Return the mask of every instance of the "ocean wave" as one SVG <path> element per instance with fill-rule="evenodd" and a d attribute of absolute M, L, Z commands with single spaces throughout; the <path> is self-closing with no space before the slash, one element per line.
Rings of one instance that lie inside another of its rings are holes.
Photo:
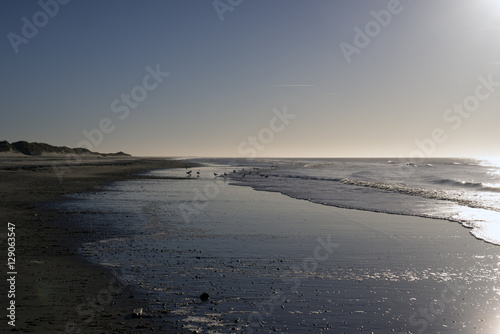
<path fill-rule="evenodd" d="M 252 174 L 244 178 L 237 175 L 231 178 L 241 185 L 249 186 L 256 190 L 276 192 L 295 198 L 305 200 L 324 205 L 342 208 L 436 219 L 443 219 L 460 223 L 471 230 L 471 234 L 482 240 L 500 245 L 500 176 L 494 176 L 500 173 L 491 173 L 487 168 L 469 160 L 436 159 L 423 161 L 418 167 L 424 167 L 415 172 L 400 175 L 393 173 L 393 166 L 388 167 L 387 161 L 371 160 L 338 160 L 327 161 L 287 161 L 262 170 L 270 176 L 264 179 Z M 408 168 L 405 164 L 399 167 Z"/>
<path fill-rule="evenodd" d="M 497 185 L 460 181 L 462 180 L 443 179 L 435 181 L 434 184 L 442 184 L 448 186 L 448 189 L 425 188 L 421 187 L 411 186 L 401 183 L 388 183 L 373 181 L 345 178 L 326 177 L 283 173 L 270 173 L 270 179 L 266 179 L 266 190 L 276 187 L 278 192 L 281 187 L 277 184 L 273 184 L 272 179 L 287 179 L 301 181 L 313 181 L 332 182 L 347 185 L 370 188 L 376 190 L 385 191 L 435 200 L 450 201 L 466 207 L 490 210 L 500 212 L 500 208 L 497 205 L 493 205 L 489 202 L 485 202 L 469 193 L 473 190 L 480 191 L 486 191 L 500 193 L 500 189 Z M 247 179 L 252 184 L 252 179 Z M 450 188 L 456 188 L 455 190 Z"/>
<path fill-rule="evenodd" d="M 445 185 L 455 187 L 457 187 L 473 189 L 485 191 L 496 192 L 500 192 L 500 185 L 498 184 L 493 184 L 477 182 L 472 182 L 456 179 L 441 179 L 433 181 L 434 184 Z"/>
<path fill-rule="evenodd" d="M 350 209 L 389 214 L 444 220 L 458 223 L 471 230 L 471 234 L 476 238 L 496 245 L 500 245 L 500 238 L 496 224 L 500 215 L 500 209 L 496 208 L 486 208 L 482 207 L 476 203 L 469 203 L 465 200 L 454 200 L 450 197 L 440 196 L 424 189 L 409 188 L 404 185 L 399 185 L 377 184 L 372 182 L 344 179 L 340 183 L 351 185 L 362 186 L 391 191 L 395 191 L 409 195 L 425 197 L 429 199 L 446 200 L 452 201 L 468 207 L 478 209 L 478 212 L 483 212 L 484 217 L 469 217 L 458 214 L 451 214 L 448 212 L 413 212 L 391 208 L 379 208 L 367 207 L 361 204 L 355 205 L 338 202 L 326 201 L 316 198 L 311 198 L 307 196 L 302 196 L 298 193 L 292 193 L 286 190 L 275 188 L 265 188 L 248 180 L 245 182 L 238 182 L 238 184 L 250 187 L 258 191 L 276 192 L 297 199 L 304 200 L 323 205 L 346 209 Z M 490 232 L 495 229 L 495 233 Z"/>
<path fill-rule="evenodd" d="M 454 202 L 458 204 L 472 208 L 477 208 L 496 211 L 500 211 L 500 209 L 492 206 L 486 205 L 481 201 L 465 196 L 463 191 L 440 190 L 412 187 L 402 184 L 394 184 L 366 181 L 347 179 L 343 179 L 340 183 L 351 185 L 371 188 L 386 191 L 394 192 L 414 196 L 416 196 L 428 199 L 450 201 Z"/>
<path fill-rule="evenodd" d="M 500 192 L 500 184 L 483 184 L 484 191 L 485 190 L 493 192 Z"/>
<path fill-rule="evenodd" d="M 433 181 L 433 183 L 438 184 L 453 186 L 457 187 L 478 188 L 478 189 L 483 187 L 483 184 L 479 182 L 470 182 L 462 180 L 454 179 L 441 179 Z"/>

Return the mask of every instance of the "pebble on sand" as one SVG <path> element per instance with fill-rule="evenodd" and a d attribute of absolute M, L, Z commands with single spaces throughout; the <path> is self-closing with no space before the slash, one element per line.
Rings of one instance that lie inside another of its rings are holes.
<path fill-rule="evenodd" d="M 202 293 L 199 298 L 201 299 L 201 301 L 205 302 L 209 300 L 209 294 L 207 293 Z"/>
<path fill-rule="evenodd" d="M 143 309 L 141 308 L 137 308 L 139 309 L 134 309 L 132 313 L 132 317 L 135 318 L 141 318 L 143 314 Z"/>

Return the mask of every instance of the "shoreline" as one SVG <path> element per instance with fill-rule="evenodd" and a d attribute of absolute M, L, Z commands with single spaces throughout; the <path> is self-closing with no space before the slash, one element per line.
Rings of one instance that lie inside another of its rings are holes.
<path fill-rule="evenodd" d="M 51 211 L 48 204 L 59 201 L 67 194 L 97 191 L 99 186 L 121 180 L 134 179 L 138 173 L 156 169 L 193 167 L 192 163 L 164 158 L 83 158 L 81 163 L 70 165 L 61 182 L 57 177 L 57 168 L 67 166 L 65 157 L 25 157 L 14 159 L 9 156 L 0 157 L 0 181 L 2 185 L 0 192 L 3 229 L 0 233 L 0 243 L 4 249 L 4 263 L 7 263 L 7 223 L 15 224 L 16 257 L 15 298 L 8 298 L 7 293 L 9 289 L 7 282 L 3 280 L 2 306 L 8 307 L 10 301 L 15 300 L 15 327 L 8 324 L 9 319 L 5 317 L 0 327 L 18 331 L 40 333 L 75 333 L 79 331 L 87 333 L 141 333 L 148 332 L 155 328 L 155 320 L 146 314 L 143 318 L 129 319 L 133 309 L 148 306 L 139 293 L 119 284 L 111 270 L 92 263 L 76 252 L 85 238 L 92 237 L 88 232 L 84 239 L 79 226 L 72 225 L 64 212 Z M 9 271 L 5 265 L 4 276 Z M 171 333 L 176 332 L 171 324 Z"/>
<path fill-rule="evenodd" d="M 467 225 L 469 223 L 465 221 L 456 220 L 449 218 L 439 218 L 430 216 L 420 215 L 416 215 L 401 213 L 389 212 L 373 210 L 365 209 L 361 209 L 345 206 L 323 203 L 306 198 L 295 197 L 286 193 L 282 191 L 266 190 L 260 189 L 250 185 L 241 184 L 237 183 L 233 183 L 233 185 L 244 187 L 249 187 L 255 191 L 277 193 L 290 198 L 297 200 L 306 201 L 312 203 L 345 210 L 349 210 L 372 213 L 383 214 L 406 217 L 413 217 L 432 220 L 437 221 L 445 221 L 458 224 L 459 225 L 466 229 L 473 238 L 478 241 L 486 243 L 493 246 L 500 247 L 500 245 L 489 240 L 478 237 L 472 233 L 474 227 Z"/>
<path fill-rule="evenodd" d="M 1 208 L 5 218 L 0 244 L 6 248 L 7 221 L 16 224 L 17 273 L 16 284 L 16 331 L 37 333 L 144 333 L 155 332 L 180 333 L 184 330 L 223 323 L 231 333 L 233 325 L 241 329 L 253 324 L 250 314 L 260 315 L 265 320 L 257 327 L 268 326 L 269 332 L 283 321 L 300 329 L 308 328 L 294 320 L 297 312 L 329 311 L 324 319 L 311 312 L 305 319 L 319 321 L 317 330 L 334 328 L 348 332 L 365 328 L 377 334 L 393 330 L 414 330 L 422 326 L 443 330 L 452 322 L 480 328 L 495 322 L 494 311 L 498 300 L 489 297 L 495 294 L 490 285 L 496 282 L 497 247 L 479 241 L 461 226 L 450 221 L 339 208 L 298 199 L 276 192 L 262 191 L 233 183 L 234 187 L 221 187 L 219 193 L 185 231 L 174 201 L 165 201 L 163 210 L 169 213 L 171 243 L 162 244 L 162 239 L 149 239 L 151 248 L 145 249 L 139 237 L 120 245 L 120 238 L 114 241 L 116 248 L 95 241 L 114 239 L 113 216 L 108 221 L 95 219 L 105 194 L 99 186 L 117 181 L 138 179 L 146 183 L 168 182 L 168 192 L 189 201 L 192 197 L 192 190 L 214 182 L 211 176 L 218 168 L 206 167 L 207 178 L 183 180 L 184 170 L 158 177 L 136 174 L 142 171 L 196 166 L 185 161 L 162 158 L 118 158 L 95 161 L 85 160 L 60 183 L 47 161 L 32 158 L 25 164 L 8 167 L 8 161 L 0 159 Z M 162 269 L 147 272 L 151 277 L 144 277 L 144 283 L 154 282 L 155 290 L 142 289 L 142 282 L 118 282 L 116 277 L 132 268 L 112 266 L 123 251 Z M 468 301 L 466 305 L 453 299 L 442 299 L 445 307 L 430 320 L 417 311 L 431 303 L 450 284 L 457 289 L 456 298 Z M 316 258 L 317 238 L 332 235 L 331 241 L 340 246 L 328 256 Z M 95 252 L 108 256 L 104 266 L 77 252 L 80 244 L 95 243 Z M 254 303 L 272 301 L 273 291 L 279 291 L 287 302 L 272 304 L 277 311 L 269 318 Z M 72 199 L 63 195 L 88 192 L 95 202 L 80 206 L 71 206 Z M 296 295 L 283 275 L 290 275 L 300 282 L 301 295 Z M 202 291 L 210 293 L 213 303 L 199 303 L 196 299 Z M 144 307 L 143 318 L 131 318 L 132 310 Z M 193 308 L 199 317 L 181 317 L 188 308 Z M 129 213 L 122 222 L 133 225 L 138 222 Z M 165 217 L 162 211 L 152 211 L 152 219 Z M 71 203 L 68 210 L 60 210 L 60 201 Z M 304 266 L 306 259 L 316 259 L 315 266 Z M 143 206 L 134 199 L 129 206 Z M 110 199 L 120 198 L 120 192 L 115 192 Z M 218 321 L 209 307 L 217 309 Z M 296 264 L 302 264 L 302 270 L 295 271 Z M 360 293 L 356 300 L 351 298 L 354 292 Z M 6 291 L 1 304 L 8 302 Z M 5 317 L 2 325 L 10 330 Z M 381 312 L 387 308 L 398 311 Z M 411 321 L 419 319 L 418 326 Z"/>
<path fill-rule="evenodd" d="M 93 210 L 106 216 L 107 208 L 127 202 L 127 214 L 138 218 L 129 220 L 124 228 L 139 232 L 144 226 L 146 232 L 137 238 L 132 234 L 92 245 L 94 253 L 89 256 L 108 265 L 119 263 L 124 273 L 129 273 L 131 286 L 142 287 L 158 311 L 162 309 L 161 301 L 170 301 L 168 318 L 187 331 L 194 330 L 204 331 L 216 325 L 220 333 L 232 333 L 249 328 L 247 332 L 302 332 L 307 331 L 318 333 L 322 331 L 387 333 L 391 330 L 398 333 L 428 330 L 454 334 L 461 328 L 477 328 L 479 333 L 491 334 L 491 327 L 500 328 L 496 314 L 498 300 L 492 287 L 498 282 L 497 267 L 498 247 L 475 240 L 461 225 L 448 221 L 338 208 L 295 199 L 275 192 L 256 191 L 249 186 L 221 186 L 202 211 L 187 222 L 176 208 L 179 202 L 188 203 L 192 198 L 193 190 L 206 189 L 215 182 L 211 176 L 219 167 L 205 167 L 201 172 L 202 178 L 189 181 L 171 179 L 167 177 L 182 175 L 183 171 L 165 171 L 158 183 L 146 180 L 122 187 L 118 185 L 106 194 L 87 197 L 80 210 Z M 211 303 L 200 303 L 198 297 L 203 291 L 210 295 Z M 167 189 L 176 196 L 174 202 L 155 189 Z M 140 214 L 145 206 L 150 214 L 141 219 Z M 96 224 L 106 225 L 107 220 L 96 218 Z M 110 219 L 122 226 L 123 219 L 115 219 L 111 214 Z M 145 203 L 160 201 L 162 205 L 155 207 Z M 331 247 L 317 252 L 319 245 Z M 144 270 L 134 270 L 139 263 Z M 431 314 L 420 311 L 430 309 Z M 160 230 L 162 225 L 169 230 Z"/>

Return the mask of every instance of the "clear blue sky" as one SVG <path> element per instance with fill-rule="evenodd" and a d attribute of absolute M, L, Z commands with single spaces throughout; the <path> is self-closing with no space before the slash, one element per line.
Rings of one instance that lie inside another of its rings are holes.
<path fill-rule="evenodd" d="M 56 0 L 42 0 L 51 15 L 46 14 L 37 1 L 5 0 L 0 3 L 1 54 L 0 140 L 26 140 L 73 147 L 87 139 L 81 130 L 99 129 L 100 120 L 109 119 L 101 138 L 94 133 L 93 150 L 103 152 L 125 151 L 135 155 L 164 156 L 243 156 L 253 148 L 261 156 L 311 156 L 334 157 L 357 156 L 406 157 L 418 150 L 425 156 L 500 156 L 500 83 L 500 44 L 500 3 L 495 0 L 418 1 L 402 0 L 398 6 L 396 1 L 272 0 L 219 0 L 219 14 L 211 1 L 72 0 L 55 8 Z M 282 112 L 285 106 L 288 114 L 297 116 L 286 123 L 274 121 L 273 108 Z M 121 98 L 132 91 L 139 100 L 128 105 Z M 144 78 L 158 67 L 163 74 L 157 83 L 152 76 Z M 457 112 L 453 107 L 465 103 L 470 111 Z M 359 37 L 355 27 L 369 35 Z M 28 26 L 38 23 L 36 33 Z M 346 50 L 358 50 L 346 57 Z M 377 22 L 371 11 L 379 13 Z M 257 138 L 253 145 L 249 136 Z"/>

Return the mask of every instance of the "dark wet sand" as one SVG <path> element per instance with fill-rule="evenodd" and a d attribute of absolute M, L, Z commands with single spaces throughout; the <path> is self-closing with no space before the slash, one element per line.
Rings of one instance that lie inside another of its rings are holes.
<path fill-rule="evenodd" d="M 500 304 L 498 259 L 500 248 L 472 237 L 467 229 L 455 222 L 336 208 L 295 199 L 276 193 L 255 191 L 248 187 L 240 187 L 212 178 L 213 172 L 220 172 L 219 166 L 200 168 L 202 177 L 183 180 L 141 180 L 119 183 L 96 195 L 76 197 L 78 202 L 65 206 L 91 213 L 87 216 L 77 215 L 85 222 L 106 226 L 110 220 L 116 231 L 112 238 L 103 238 L 89 245 L 89 257 L 112 268 L 118 267 L 131 285 L 147 293 L 152 304 L 153 314 L 165 307 L 170 311 L 163 318 L 179 324 L 183 333 L 197 332 L 238 333 L 385 333 L 498 334 L 500 327 Z M 194 203 L 193 195 L 206 189 L 217 181 L 219 193 L 200 207 L 201 201 Z M 178 203 L 197 204 L 200 209 L 184 221 Z M 183 176 L 184 169 L 158 173 L 164 177 Z M 203 292 L 210 294 L 210 303 L 201 303 L 197 297 Z"/>
<path fill-rule="evenodd" d="M 155 169 L 187 166 L 186 162 L 156 158 L 86 158 L 78 163 L 71 159 L 72 163 L 59 181 L 53 166 L 68 167 L 66 158 L 48 157 L 24 157 L 0 156 L 0 178 L 1 218 L 0 243 L 2 250 L 2 263 L 7 263 L 7 222 L 15 224 L 16 242 L 16 285 L 15 298 L 16 312 L 15 327 L 9 326 L 7 317 L 2 316 L 0 332 L 16 331 L 26 333 L 141 333 L 158 331 L 175 333 L 174 326 L 160 319 L 147 316 L 147 304 L 144 297 L 116 281 L 113 271 L 91 264 L 75 252 L 80 243 L 96 237 L 102 231 L 83 232 L 60 212 L 51 212 L 43 209 L 45 203 L 59 200 L 65 194 L 92 191 L 98 186 L 114 181 L 134 178 L 138 172 Z M 8 289 L 6 279 L 2 279 L 0 299 L 2 308 L 7 307 L 10 300 L 7 295 Z M 139 307 L 145 308 L 145 317 L 138 319 L 130 319 L 132 310 Z M 3 265 L 3 277 L 7 276 L 7 266 Z"/>
<path fill-rule="evenodd" d="M 192 219 L 191 232 L 181 228 L 174 251 L 184 250 L 182 258 L 164 257 L 170 279 L 158 281 L 180 291 L 181 302 L 201 287 L 200 276 L 222 312 L 227 295 L 240 297 L 248 292 L 257 294 L 249 311 L 258 312 L 258 302 L 270 301 L 275 290 L 286 292 L 287 303 L 276 303 L 274 313 L 251 328 L 256 332 L 295 332 L 292 326 L 282 326 L 280 319 L 296 319 L 311 332 L 352 333 L 468 333 L 495 334 L 500 330 L 499 263 L 498 247 L 474 239 L 464 227 L 451 222 L 326 207 L 276 194 L 255 192 L 243 187 L 225 187 L 203 212 Z M 170 299 L 152 300 L 156 298 L 117 283 L 112 270 L 92 264 L 75 253 L 81 243 L 105 239 L 114 229 L 79 225 L 74 219 L 93 212 L 53 212 L 43 203 L 58 201 L 65 194 L 97 191 L 96 187 L 109 182 L 144 177 L 135 175 L 138 171 L 186 166 L 184 161 L 130 158 L 86 160 L 65 173 L 60 183 L 50 164 L 61 160 L 0 157 L 2 229 L 0 233 L 0 244 L 5 264 L 7 221 L 16 224 L 16 330 L 23 333 L 164 333 L 187 332 L 175 329 L 175 316 L 149 311 L 149 303 L 160 304 L 166 300 L 168 309 L 175 311 L 180 307 Z M 297 294 L 291 292 L 290 282 L 283 282 L 275 267 L 286 272 L 294 265 L 315 254 L 316 237 L 328 235 L 340 245 L 328 259 L 320 262 L 317 270 L 293 272 L 300 282 Z M 195 180 L 169 182 L 169 192 L 186 195 L 185 201 L 190 201 Z M 262 262 L 260 266 L 246 266 L 245 258 L 251 250 L 260 255 L 249 260 Z M 139 307 L 146 309 L 142 319 L 130 319 L 131 310 Z M 2 278 L 1 299 L 2 306 L 8 303 L 6 280 Z M 239 316 L 243 322 L 249 319 L 249 314 L 237 315 L 220 312 L 224 317 Z M 5 316 L 0 326 L 0 332 L 10 331 Z M 199 259 L 189 251 L 195 247 L 205 254 Z M 210 315 L 212 304 L 200 305 Z M 268 277 L 260 283 L 252 285 L 250 281 Z M 235 275 L 234 270 L 241 270 L 242 276 Z M 293 243 L 294 234 L 301 243 Z M 311 238 L 308 245 L 305 239 L 308 234 Z M 240 304 L 230 306 L 239 310 Z M 183 274 L 176 280 L 176 272 Z"/>

